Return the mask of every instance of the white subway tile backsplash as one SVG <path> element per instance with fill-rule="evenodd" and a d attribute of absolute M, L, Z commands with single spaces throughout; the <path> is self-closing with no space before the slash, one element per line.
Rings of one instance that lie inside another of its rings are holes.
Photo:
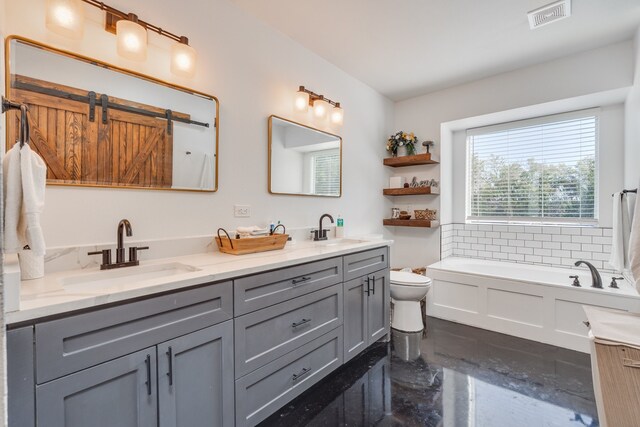
<path fill-rule="evenodd" d="M 585 236 L 603 236 L 603 229 L 601 228 L 582 228 L 582 235 Z"/>
<path fill-rule="evenodd" d="M 568 235 L 580 235 L 581 233 L 581 229 L 577 227 L 562 227 L 561 230 L 561 234 Z"/>
<path fill-rule="evenodd" d="M 590 243 L 593 241 L 592 240 L 591 236 L 582 236 L 574 235 L 572 236 L 571 237 L 571 241 L 574 243 Z"/>
<path fill-rule="evenodd" d="M 534 234 L 534 240 L 539 241 L 550 241 L 552 240 L 552 236 L 549 234 Z"/>
<path fill-rule="evenodd" d="M 533 248 L 525 247 L 517 247 L 516 249 L 516 253 L 528 255 L 533 255 Z"/>
<path fill-rule="evenodd" d="M 582 247 L 582 251 L 595 252 L 600 252 L 601 254 L 603 247 L 603 245 L 595 244 L 583 244 Z"/>
<path fill-rule="evenodd" d="M 573 267 L 573 263 L 578 259 L 584 259 L 607 271 L 612 271 L 607 263 L 610 255 L 612 238 L 611 228 L 507 225 L 477 224 L 448 224 L 442 226 L 441 256 L 464 256 L 484 259 L 505 260 L 515 262 L 563 267 Z"/>
<path fill-rule="evenodd" d="M 529 233 L 517 233 L 517 237 L 515 237 L 519 240 L 533 240 L 533 234 Z"/>

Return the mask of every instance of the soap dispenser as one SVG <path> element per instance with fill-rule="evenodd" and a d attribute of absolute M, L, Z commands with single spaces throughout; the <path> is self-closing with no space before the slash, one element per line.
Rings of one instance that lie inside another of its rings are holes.
<path fill-rule="evenodd" d="M 336 238 L 344 238 L 344 221 L 340 214 L 337 217 L 335 233 Z"/>

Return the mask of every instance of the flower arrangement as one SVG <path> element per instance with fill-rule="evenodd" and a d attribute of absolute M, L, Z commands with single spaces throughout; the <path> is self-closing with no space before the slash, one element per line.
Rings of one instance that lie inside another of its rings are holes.
<path fill-rule="evenodd" d="M 391 152 L 395 158 L 398 154 L 398 149 L 401 147 L 405 147 L 408 155 L 412 155 L 416 154 L 416 149 L 415 145 L 418 141 L 418 138 L 412 133 L 408 133 L 400 131 L 395 134 L 390 136 L 387 142 L 386 150 Z"/>

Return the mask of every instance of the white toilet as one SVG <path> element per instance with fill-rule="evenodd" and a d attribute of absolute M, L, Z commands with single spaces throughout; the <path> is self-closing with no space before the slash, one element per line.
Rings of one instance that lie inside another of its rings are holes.
<path fill-rule="evenodd" d="M 391 326 L 394 329 L 406 332 L 419 332 L 424 329 L 420 302 L 427 294 L 431 287 L 431 279 L 425 276 L 409 272 L 399 271 L 390 271 L 390 291 L 394 305 Z"/>

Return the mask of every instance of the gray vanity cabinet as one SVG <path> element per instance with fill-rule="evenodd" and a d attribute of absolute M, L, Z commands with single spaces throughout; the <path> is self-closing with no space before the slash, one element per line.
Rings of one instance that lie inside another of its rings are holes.
<path fill-rule="evenodd" d="M 157 427 L 156 347 L 152 347 L 64 377 L 36 387 L 36 406 L 37 426 L 42 427 Z"/>
<path fill-rule="evenodd" d="M 345 362 L 354 357 L 373 343 L 389 333 L 390 319 L 390 303 L 389 270 L 385 269 L 348 281 L 344 283 L 344 302 L 345 306 L 344 335 L 345 350 L 344 355 Z"/>
<path fill-rule="evenodd" d="M 158 384 L 160 427 L 178 427 L 187 426 L 191 427 L 208 426 L 230 427 L 234 425 L 234 406 L 233 321 L 228 321 L 158 345 Z"/>
<path fill-rule="evenodd" d="M 8 426 L 35 427 L 35 398 L 34 351 L 34 326 L 29 326 L 7 331 L 6 339 L 7 353 L 7 386 L 10 391 L 7 398 L 8 410 Z"/>

